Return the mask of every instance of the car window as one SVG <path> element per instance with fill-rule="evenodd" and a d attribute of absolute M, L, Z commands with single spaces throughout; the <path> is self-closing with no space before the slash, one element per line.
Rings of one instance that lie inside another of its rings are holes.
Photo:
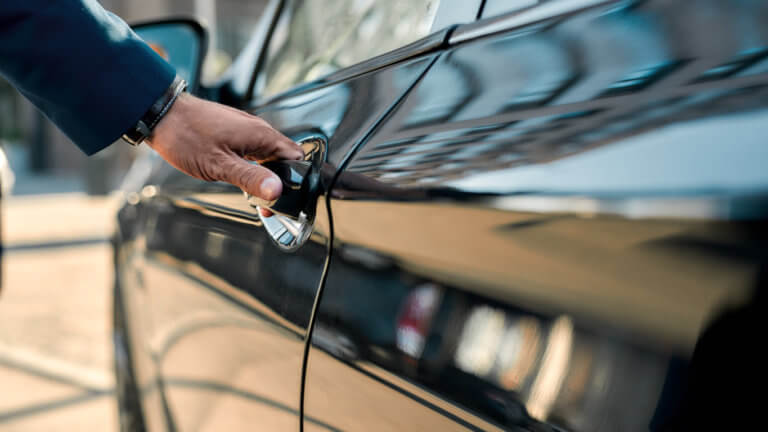
<path fill-rule="evenodd" d="M 543 0 L 486 0 L 482 10 L 482 14 L 481 18 L 486 18 L 527 8 L 543 3 Z"/>
<path fill-rule="evenodd" d="M 257 87 L 257 98 L 268 97 L 288 89 L 293 86 L 319 78 L 332 72 L 405 45 L 429 34 L 440 0 L 397 0 L 385 1 L 363 0 L 288 0 L 269 43 L 263 77 Z"/>

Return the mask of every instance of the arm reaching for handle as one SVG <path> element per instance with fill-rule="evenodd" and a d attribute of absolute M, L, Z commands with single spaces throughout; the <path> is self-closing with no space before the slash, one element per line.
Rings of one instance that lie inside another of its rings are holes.
<path fill-rule="evenodd" d="M 283 182 L 269 169 L 249 163 L 248 160 L 261 161 L 280 159 L 296 160 L 303 158 L 303 152 L 299 146 L 258 117 L 233 108 L 200 99 L 188 94 L 181 94 L 169 111 L 156 126 L 151 137 L 146 140 L 147 144 L 174 167 L 191 176 L 208 181 L 224 181 L 239 187 L 246 192 L 268 201 L 276 199 L 281 193 Z"/>

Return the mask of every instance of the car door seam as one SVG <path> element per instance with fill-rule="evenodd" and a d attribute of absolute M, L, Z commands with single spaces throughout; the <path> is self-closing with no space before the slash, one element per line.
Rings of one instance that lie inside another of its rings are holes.
<path fill-rule="evenodd" d="M 328 216 L 328 242 L 326 258 L 320 280 L 317 294 L 313 303 L 304 344 L 300 391 L 299 432 L 304 432 L 306 379 L 313 331 L 320 303 L 322 299 L 333 254 L 334 230 L 334 224 L 330 200 L 331 192 L 336 182 L 350 160 L 365 143 L 403 102 L 411 92 L 421 81 L 436 62 L 440 55 L 438 54 L 433 57 L 422 72 L 398 98 L 363 135 L 343 159 L 333 177 L 325 193 L 325 205 Z M 443 45 L 449 40 L 451 32 L 447 32 Z"/>

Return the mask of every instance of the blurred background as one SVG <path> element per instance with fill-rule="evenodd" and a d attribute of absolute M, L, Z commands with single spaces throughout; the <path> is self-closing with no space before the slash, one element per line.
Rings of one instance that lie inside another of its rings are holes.
<path fill-rule="evenodd" d="M 85 156 L 29 103 L 0 78 L 0 140 L 16 174 L 19 178 L 13 193 L 22 195 L 39 192 L 40 187 L 35 177 L 56 177 L 58 191 L 73 190 L 84 191 L 93 195 L 103 195 L 114 189 L 119 183 L 132 159 L 132 148 L 128 146 L 112 146 L 91 159 Z M 246 42 L 266 4 L 266 0 L 103 0 L 101 5 L 122 17 L 130 23 L 172 16 L 195 16 L 206 24 L 210 33 L 209 55 L 204 70 L 203 82 L 213 81 L 225 70 Z M 218 26 L 219 21 L 227 24 Z M 45 186 L 51 186 L 46 179 Z"/>
<path fill-rule="evenodd" d="M 0 431 L 68 431 L 79 430 L 114 431 L 117 426 L 113 394 L 111 339 L 111 252 L 108 241 L 117 200 L 115 192 L 138 151 L 127 144 L 117 143 L 89 159 L 35 108 L 0 77 L 0 145 L 7 158 L 0 157 L 3 176 L 2 217 L 3 270 L 0 301 Z M 204 69 L 203 82 L 215 81 L 245 44 L 266 4 L 266 0 L 101 0 L 104 6 L 130 23 L 173 16 L 194 16 L 206 24 L 210 33 L 209 52 Z"/>

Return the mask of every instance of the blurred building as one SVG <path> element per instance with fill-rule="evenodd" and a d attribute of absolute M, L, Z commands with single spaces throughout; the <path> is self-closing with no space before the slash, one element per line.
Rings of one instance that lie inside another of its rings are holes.
<path fill-rule="evenodd" d="M 31 105 L 4 82 L 0 82 L 0 139 L 25 148 L 27 163 L 25 167 L 14 167 L 44 173 L 71 174 L 83 175 L 91 192 L 104 192 L 116 186 L 133 157 L 133 150 L 127 145 L 113 146 L 91 158 L 86 157 L 60 132 Z M 129 23 L 173 16 L 193 16 L 204 22 L 211 32 L 209 54 L 203 79 L 212 79 L 219 73 L 223 71 L 243 46 L 255 26 L 268 0 L 99 0 L 103 6 L 122 17 Z"/>

